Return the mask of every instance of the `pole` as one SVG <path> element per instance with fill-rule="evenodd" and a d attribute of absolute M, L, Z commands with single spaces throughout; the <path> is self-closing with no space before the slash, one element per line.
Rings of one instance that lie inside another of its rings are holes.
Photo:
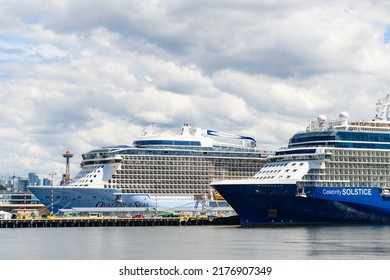
<path fill-rule="evenodd" d="M 54 175 L 56 175 L 56 173 L 50 173 L 49 175 L 51 176 L 52 180 L 52 186 L 51 201 L 51 211 L 50 215 L 54 215 Z"/>

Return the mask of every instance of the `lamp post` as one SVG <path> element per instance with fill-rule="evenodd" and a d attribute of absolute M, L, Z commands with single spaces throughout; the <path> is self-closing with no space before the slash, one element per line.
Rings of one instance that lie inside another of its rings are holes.
<path fill-rule="evenodd" d="M 52 180 L 52 190 L 51 197 L 52 195 L 51 200 L 51 215 L 55 214 L 54 213 L 54 175 L 56 175 L 56 173 L 50 173 L 49 175 L 51 176 Z"/>

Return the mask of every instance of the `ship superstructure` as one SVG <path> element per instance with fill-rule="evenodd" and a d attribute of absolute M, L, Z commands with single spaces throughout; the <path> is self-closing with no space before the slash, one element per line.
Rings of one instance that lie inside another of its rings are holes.
<path fill-rule="evenodd" d="M 205 130 L 185 124 L 178 135 L 157 134 L 148 129 L 131 145 L 115 145 L 92 150 L 82 155 L 81 170 L 66 186 L 55 186 L 53 195 L 50 188 L 40 187 L 30 187 L 30 189 L 49 209 L 53 208 L 55 213 L 62 209 L 86 207 L 109 208 L 107 207 L 154 208 L 176 210 L 199 210 L 228 205 L 209 185 L 213 179 L 229 178 L 234 179 L 247 178 L 253 176 L 264 163 L 266 157 L 269 153 L 256 148 L 256 141 L 250 137 L 229 134 L 211 130 Z"/>
<path fill-rule="evenodd" d="M 252 179 L 246 180 L 236 180 L 213 182 L 213 187 L 224 196 L 240 216 L 242 225 L 286 224 L 315 223 L 378 222 L 390 222 L 390 103 L 387 97 L 377 102 L 377 111 L 375 117 L 369 121 L 350 122 L 348 113 L 344 112 L 339 114 L 339 120 L 329 122 L 325 116 L 320 115 L 317 120 L 311 122 L 305 131 L 297 133 L 290 138 L 288 147 L 277 151 Z"/>

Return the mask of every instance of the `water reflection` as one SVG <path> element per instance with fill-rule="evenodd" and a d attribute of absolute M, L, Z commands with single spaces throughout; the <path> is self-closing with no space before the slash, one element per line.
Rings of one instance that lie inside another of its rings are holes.
<path fill-rule="evenodd" d="M 386 226 L 297 227 L 289 228 L 246 228 L 227 226 L 216 227 L 210 226 L 192 227 L 126 227 L 86 228 L 0 229 L 0 238 L 2 242 L 2 250 L 0 250 L 0 259 L 58 259 L 62 260 L 77 259 L 97 260 L 102 259 L 112 260 L 131 259 L 145 260 L 150 259 L 180 259 L 189 260 L 220 259 L 243 260 L 247 259 L 290 260 L 313 260 L 336 259 L 349 260 L 380 259 L 390 259 L 390 227 Z"/>

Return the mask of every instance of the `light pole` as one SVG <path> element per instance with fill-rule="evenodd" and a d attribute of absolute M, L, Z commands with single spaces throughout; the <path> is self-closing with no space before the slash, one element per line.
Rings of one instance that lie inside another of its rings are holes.
<path fill-rule="evenodd" d="M 52 195 L 51 200 L 51 215 L 55 214 L 54 213 L 54 175 L 56 175 L 56 172 L 48 174 L 51 176 L 52 180 L 52 190 L 51 197 Z"/>

